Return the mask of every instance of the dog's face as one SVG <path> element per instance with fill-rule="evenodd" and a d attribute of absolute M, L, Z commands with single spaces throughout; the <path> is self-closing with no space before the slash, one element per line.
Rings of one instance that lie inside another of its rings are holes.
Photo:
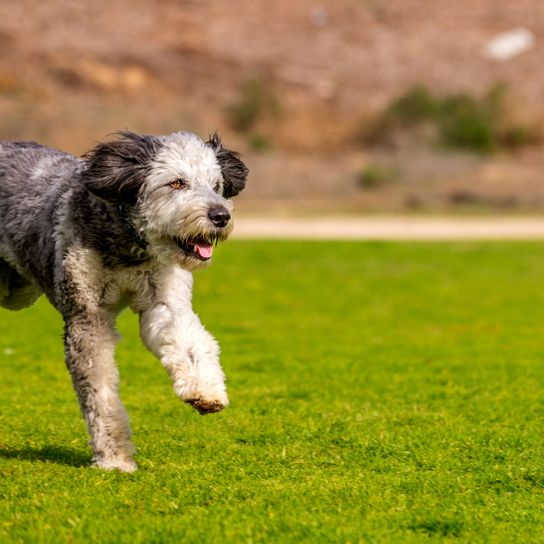
<path fill-rule="evenodd" d="M 148 243 L 150 252 L 160 259 L 174 260 L 183 267 L 191 270 L 201 267 L 210 261 L 215 243 L 227 239 L 233 228 L 231 216 L 232 205 L 229 199 L 237 194 L 244 188 L 248 171 L 236 153 L 224 148 L 216 133 L 206 143 L 192 133 L 182 132 L 166 136 L 142 136 L 124 131 L 117 140 L 100 144 L 85 157 L 87 162 L 82 178 L 86 188 L 98 197 L 113 204 L 127 206 L 135 225 Z"/>

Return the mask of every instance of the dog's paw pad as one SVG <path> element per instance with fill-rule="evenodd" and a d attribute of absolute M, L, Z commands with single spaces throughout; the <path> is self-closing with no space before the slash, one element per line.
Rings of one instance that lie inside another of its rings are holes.
<path fill-rule="evenodd" d="M 185 401 L 192 406 L 202 415 L 204 415 L 221 411 L 225 406 L 225 405 L 218 401 L 212 400 L 206 400 L 196 398 L 198 399 L 190 399 Z"/>

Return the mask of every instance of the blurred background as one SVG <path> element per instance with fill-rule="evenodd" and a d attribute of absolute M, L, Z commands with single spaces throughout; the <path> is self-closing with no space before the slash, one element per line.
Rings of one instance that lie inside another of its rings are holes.
<path fill-rule="evenodd" d="M 411 0 L 237 0 L 129 0 L 84 2 L 19 0 L 0 1 L 0 139 L 32 139 L 79 155 L 117 129 L 160 134 L 188 128 L 204 137 L 218 128 L 228 146 L 241 151 L 252 172 L 249 185 L 236 203 L 241 213 L 298 214 L 393 212 L 523 213 L 544 210 L 544 69 L 544 3 L 540 0 L 466 0 L 462 2 Z"/>

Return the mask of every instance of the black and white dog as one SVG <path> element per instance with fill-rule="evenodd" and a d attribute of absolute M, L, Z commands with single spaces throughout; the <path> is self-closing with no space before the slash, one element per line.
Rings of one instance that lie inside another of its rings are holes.
<path fill-rule="evenodd" d="M 217 412 L 228 404 L 218 344 L 202 325 L 191 307 L 192 271 L 209 264 L 215 243 L 226 239 L 232 230 L 230 199 L 244 188 L 248 171 L 237 153 L 224 148 L 216 133 L 206 143 L 192 133 L 181 132 L 166 136 L 148 136 L 122 131 L 115 140 L 99 144 L 81 159 L 31 142 L 0 142 L 0 305 L 14 311 L 31 305 L 43 292 L 65 320 L 65 358 L 91 438 L 94 466 L 130 472 L 136 470 L 128 419 L 118 394 L 119 378 L 113 355 L 116 343 L 115 318 L 126 305 L 139 315 L 141 337 L 145 345 L 159 358 L 172 379 L 176 395 L 202 413 Z"/>

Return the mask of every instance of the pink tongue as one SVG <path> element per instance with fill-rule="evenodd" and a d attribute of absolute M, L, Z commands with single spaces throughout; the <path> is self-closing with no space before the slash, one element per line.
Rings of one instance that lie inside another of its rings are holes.
<path fill-rule="evenodd" d="M 210 244 L 195 244 L 194 249 L 195 247 L 195 252 L 196 252 L 201 256 L 199 257 L 207 259 L 212 256 L 213 248 L 214 247 Z"/>

